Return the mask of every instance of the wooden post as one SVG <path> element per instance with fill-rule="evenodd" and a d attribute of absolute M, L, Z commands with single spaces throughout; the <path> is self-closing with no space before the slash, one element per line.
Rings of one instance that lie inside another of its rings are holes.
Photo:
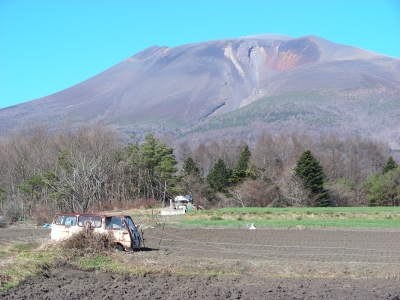
<path fill-rule="evenodd" d="M 163 230 L 161 235 L 160 238 L 158 246 L 157 250 L 158 249 L 159 250 L 163 235 L 163 233 L 165 226 L 165 221 L 163 225 Z"/>

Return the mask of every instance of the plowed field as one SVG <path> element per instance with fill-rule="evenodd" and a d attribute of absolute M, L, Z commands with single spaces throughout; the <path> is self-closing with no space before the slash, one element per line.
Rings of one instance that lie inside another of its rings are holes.
<path fill-rule="evenodd" d="M 310 229 L 306 228 L 262 229 L 251 230 L 245 229 L 159 227 L 143 229 L 146 249 L 155 251 L 142 251 L 130 253 L 118 253 L 131 264 L 145 266 L 151 271 L 145 277 L 116 275 L 76 270 L 73 265 L 66 263 L 58 265 L 41 276 L 30 279 L 16 287 L 0 294 L 0 298 L 9 299 L 400 299 L 400 229 Z M 27 239 L 48 240 L 48 229 L 0 229 L 0 246 L 10 242 L 10 237 L 19 234 Z"/>

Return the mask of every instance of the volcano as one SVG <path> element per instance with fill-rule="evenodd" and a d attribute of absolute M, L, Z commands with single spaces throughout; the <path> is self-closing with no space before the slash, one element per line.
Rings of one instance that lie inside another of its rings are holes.
<path fill-rule="evenodd" d="M 400 59 L 389 57 L 355 47 L 337 44 L 316 36 L 293 38 L 287 36 L 266 34 L 239 38 L 216 40 L 179 46 L 174 48 L 154 46 L 147 48 L 99 74 L 74 86 L 51 95 L 0 110 L 0 134 L 14 127 L 20 127 L 33 122 L 43 122 L 53 126 L 66 119 L 76 123 L 103 122 L 127 134 L 143 135 L 148 132 L 163 134 L 173 134 L 177 141 L 187 139 L 195 142 L 227 136 L 250 141 L 266 130 L 276 133 L 282 132 L 303 131 L 316 135 L 334 133 L 340 136 L 345 136 L 357 134 L 385 141 L 394 149 L 400 149 Z"/>

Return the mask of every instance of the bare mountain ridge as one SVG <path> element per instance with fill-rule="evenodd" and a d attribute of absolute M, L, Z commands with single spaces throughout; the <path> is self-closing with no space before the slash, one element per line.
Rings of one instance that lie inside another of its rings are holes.
<path fill-rule="evenodd" d="M 400 60 L 357 48 L 334 43 L 315 36 L 308 36 L 295 39 L 279 35 L 258 35 L 242 38 L 218 40 L 179 46 L 173 48 L 153 46 L 144 50 L 101 73 L 75 86 L 49 96 L 0 110 L 1 132 L 30 121 L 41 121 L 55 123 L 66 118 L 79 122 L 103 121 L 123 131 L 140 135 L 150 130 L 160 133 L 170 132 L 179 137 L 196 141 L 225 136 L 224 132 L 230 131 L 230 136 L 253 140 L 263 128 L 276 132 L 282 131 L 305 130 L 316 134 L 334 132 L 341 136 L 355 133 L 385 140 L 394 148 L 400 148 Z"/>

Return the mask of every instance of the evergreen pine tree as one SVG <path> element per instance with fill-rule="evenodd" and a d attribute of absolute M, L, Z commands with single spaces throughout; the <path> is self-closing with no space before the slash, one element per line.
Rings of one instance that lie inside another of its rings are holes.
<path fill-rule="evenodd" d="M 388 172 L 397 168 L 398 166 L 398 165 L 394 160 L 392 156 L 389 156 L 389 157 L 385 165 L 382 169 L 382 174 L 386 174 Z"/>
<path fill-rule="evenodd" d="M 133 144 L 129 149 L 132 154 L 132 166 L 137 168 L 137 172 L 141 174 L 140 183 L 139 183 L 143 188 L 147 197 L 160 198 L 165 199 L 165 195 L 172 192 L 177 179 L 174 174 L 178 169 L 176 166 L 177 162 L 173 153 L 174 149 L 169 147 L 165 144 L 155 138 L 153 134 L 149 134 L 145 136 L 144 143 L 137 147 Z"/>
<path fill-rule="evenodd" d="M 295 176 L 299 177 L 304 183 L 304 187 L 310 189 L 312 194 L 318 201 L 320 206 L 329 206 L 329 200 L 327 192 L 323 187 L 325 178 L 325 174 L 321 165 L 317 159 L 315 159 L 310 150 L 305 150 L 298 159 L 296 167 L 294 169 Z"/>
<path fill-rule="evenodd" d="M 223 191 L 226 186 L 227 186 L 230 175 L 230 172 L 225 163 L 223 159 L 220 158 L 215 164 L 209 174 L 207 175 L 206 180 L 207 182 L 213 190 L 218 191 Z"/>
<path fill-rule="evenodd" d="M 184 162 L 183 167 L 183 171 L 185 175 L 190 175 L 199 176 L 199 170 L 194 161 L 191 157 L 187 157 L 189 158 Z"/>
<path fill-rule="evenodd" d="M 251 154 L 251 153 L 247 144 L 243 147 L 243 148 L 241 152 L 237 163 L 234 169 L 233 170 L 230 180 L 233 184 L 236 184 L 242 182 L 247 176 L 249 171 L 248 170 L 248 165 Z"/>

